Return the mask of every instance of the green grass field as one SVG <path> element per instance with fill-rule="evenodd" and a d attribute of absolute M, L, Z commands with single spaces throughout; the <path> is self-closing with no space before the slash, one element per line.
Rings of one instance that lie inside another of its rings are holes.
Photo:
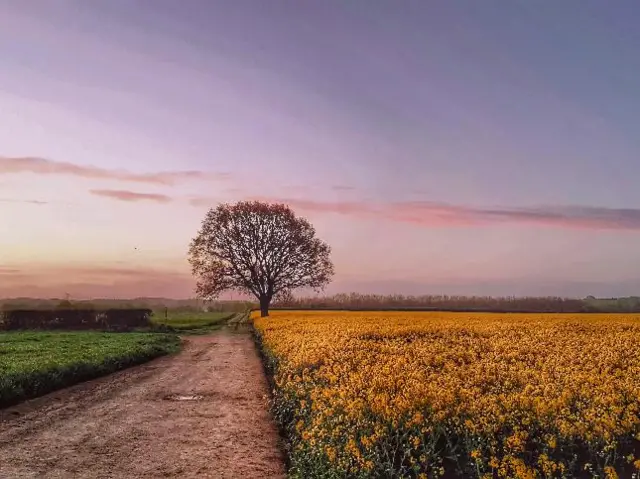
<path fill-rule="evenodd" d="M 224 324 L 224 323 L 236 313 L 230 312 L 181 312 L 168 310 L 167 319 L 163 310 L 154 311 L 152 318 L 152 322 L 156 324 L 169 326 L 176 330 L 181 331 L 195 330 L 199 329 L 210 330 L 216 329 Z"/>
<path fill-rule="evenodd" d="M 4 407 L 48 392 L 140 363 L 162 355 L 178 351 L 180 347 L 179 337 L 170 334 L 142 333 L 66 332 L 29 332 L 9 332 L 0 334 L 0 407 Z"/>

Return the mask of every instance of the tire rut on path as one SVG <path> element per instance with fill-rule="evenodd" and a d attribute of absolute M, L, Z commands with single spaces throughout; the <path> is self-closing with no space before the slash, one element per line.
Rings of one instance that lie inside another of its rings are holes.
<path fill-rule="evenodd" d="M 234 333 L 225 329 L 211 335 L 187 337 L 181 353 L 59 391 L 8 409 L 0 410 L 0 477 L 95 478 L 207 477 L 226 478 L 285 478 L 279 436 L 268 412 L 268 386 L 251 336 L 245 332 Z M 171 395 L 198 396 L 197 400 L 168 400 Z"/>

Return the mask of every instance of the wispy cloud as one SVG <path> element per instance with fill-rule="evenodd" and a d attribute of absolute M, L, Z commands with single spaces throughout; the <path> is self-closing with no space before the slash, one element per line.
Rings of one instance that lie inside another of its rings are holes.
<path fill-rule="evenodd" d="M 208 181 L 229 179 L 230 175 L 226 173 L 205 172 L 196 170 L 182 171 L 172 171 L 141 173 L 135 173 L 124 170 L 114 170 L 59 161 L 35 157 L 6 157 L 0 156 L 0 175 L 5 174 L 28 173 L 43 175 L 60 175 L 73 176 L 91 179 L 98 179 L 166 185 L 172 185 L 182 181 L 195 180 L 201 180 Z"/>
<path fill-rule="evenodd" d="M 151 201 L 161 203 L 168 203 L 174 200 L 169 196 L 162 194 L 141 193 L 127 190 L 94 189 L 89 192 L 93 195 L 121 201 L 131 202 L 140 201 Z"/>
<path fill-rule="evenodd" d="M 21 270 L 16 268 L 4 267 L 0 266 L 0 275 L 14 275 L 18 274 L 22 271 Z"/>
<path fill-rule="evenodd" d="M 189 205 L 197 207 L 211 207 L 220 202 L 220 199 L 216 199 L 211 197 L 201 196 L 197 197 L 191 197 L 189 200 Z"/>
<path fill-rule="evenodd" d="M 528 224 L 532 225 L 567 228 L 634 230 L 640 230 L 640 209 L 564 205 L 523 208 L 479 208 L 419 202 L 398 203 L 391 206 L 389 213 L 390 219 L 428 225 L 433 223 L 447 225 L 479 225 L 509 223 Z"/>
<path fill-rule="evenodd" d="M 1 198 L 0 197 L 0 202 L 5 203 L 18 203 L 25 204 L 40 205 L 44 205 L 48 204 L 48 202 L 43 200 L 23 199 Z"/>
<path fill-rule="evenodd" d="M 262 200 L 285 203 L 300 211 L 324 213 L 332 213 L 364 218 L 374 218 L 433 227 L 483 226 L 501 224 L 519 224 L 563 228 L 572 228 L 620 230 L 640 230 L 640 209 L 585 206 L 553 206 L 522 208 L 483 208 L 422 201 L 385 203 L 349 202 L 328 202 L 311 200 L 278 198 L 255 198 Z"/>
<path fill-rule="evenodd" d="M 336 191 L 352 191 L 356 190 L 356 188 L 352 186 L 344 185 L 333 185 L 332 187 L 331 185 L 331 190 Z"/>
<path fill-rule="evenodd" d="M 44 297 L 62 297 L 66 292 L 77 298 L 88 298 L 113 297 L 128 298 L 137 296 L 170 297 L 191 297 L 194 287 L 193 280 L 187 269 L 178 271 L 174 268 L 128 267 L 97 265 L 64 266 L 60 265 L 25 266 L 21 269 L 9 267 L 0 267 L 0 297 L 17 297 L 21 296 Z"/>

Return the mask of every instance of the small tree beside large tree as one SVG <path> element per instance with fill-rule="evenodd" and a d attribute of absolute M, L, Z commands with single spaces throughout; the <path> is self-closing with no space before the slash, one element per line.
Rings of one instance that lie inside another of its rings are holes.
<path fill-rule="evenodd" d="M 224 291 L 235 291 L 255 296 L 260 303 L 261 317 L 268 316 L 270 303 L 275 296 L 289 293 L 298 288 L 308 288 L 320 291 L 331 281 L 334 271 L 330 256 L 331 248 L 316 236 L 315 229 L 305 218 L 297 217 L 288 205 L 266 203 L 255 201 L 244 201 L 233 204 L 222 204 L 208 211 L 197 235 L 190 244 L 189 261 L 197 281 L 196 293 L 204 299 L 215 299 Z"/>

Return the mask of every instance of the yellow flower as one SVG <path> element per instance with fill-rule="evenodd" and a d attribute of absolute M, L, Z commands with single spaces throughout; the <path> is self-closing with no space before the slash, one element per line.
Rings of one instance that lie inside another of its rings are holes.
<path fill-rule="evenodd" d="M 606 479 L 618 479 L 618 475 L 613 467 L 609 466 L 606 466 L 604 470 Z"/>
<path fill-rule="evenodd" d="M 274 407 L 279 417 L 287 418 L 286 430 L 294 429 L 306 446 L 294 448 L 293 454 L 306 454 L 310 448 L 331 462 L 335 448 L 336 467 L 353 475 L 365 475 L 379 465 L 371 462 L 394 456 L 398 437 L 407 438 L 409 451 L 398 451 L 423 474 L 440 474 L 439 466 L 450 451 L 438 449 L 438 438 L 479 445 L 469 454 L 474 461 L 468 474 L 483 475 L 479 466 L 486 463 L 497 477 L 514 478 L 570 476 L 576 472 L 563 462 L 566 457 L 565 444 L 578 443 L 590 445 L 593 455 L 570 467 L 593 472 L 603 455 L 620 457 L 620 462 L 632 462 L 640 471 L 640 463 L 623 446 L 640 437 L 640 314 L 498 314 L 484 313 L 275 311 L 267 318 L 253 317 L 255 329 L 268 357 L 274 360 Z M 542 445 L 546 453 L 529 460 L 531 448 Z M 606 469 L 607 478 L 616 477 L 615 463 Z M 392 461 L 379 466 L 393 468 Z"/>

